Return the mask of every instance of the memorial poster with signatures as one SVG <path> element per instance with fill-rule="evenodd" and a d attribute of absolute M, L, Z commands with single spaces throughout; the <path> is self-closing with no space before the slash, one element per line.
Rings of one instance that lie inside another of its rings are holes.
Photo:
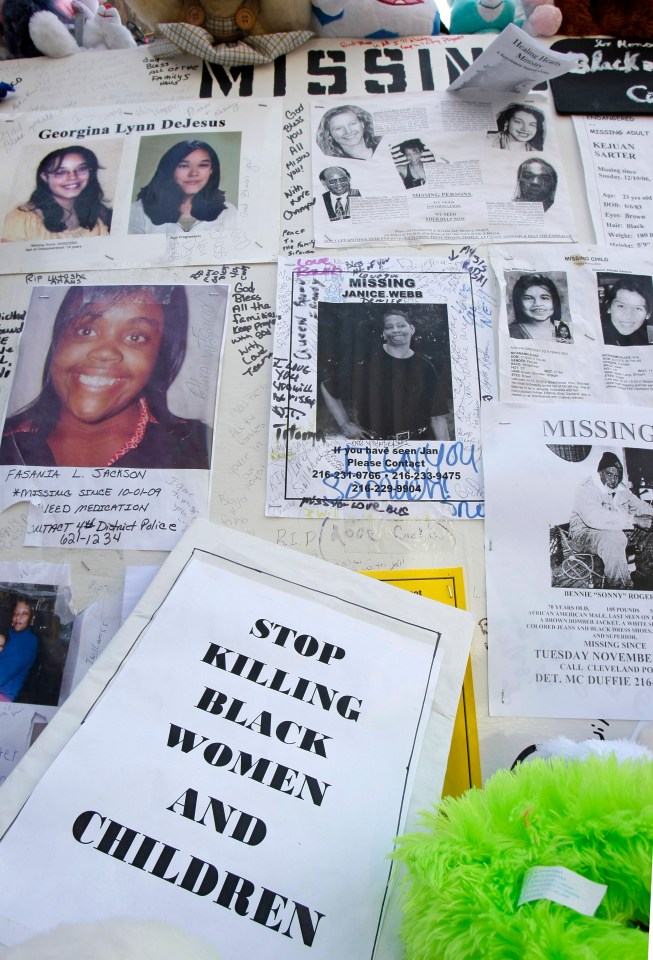
<path fill-rule="evenodd" d="M 491 715 L 506 716 L 650 720 L 653 677 L 653 420 L 651 409 L 586 402 L 535 405 L 499 403 L 486 405 L 482 415 L 487 512 L 486 533 L 489 699 Z"/>
<path fill-rule="evenodd" d="M 501 297 L 498 327 L 501 398 L 505 400 L 595 400 L 601 402 L 653 405 L 653 257 L 644 250 L 627 252 L 606 247 L 574 246 L 556 249 L 549 246 L 532 246 L 521 252 L 498 248 L 492 252 L 491 263 L 498 280 Z"/>
<path fill-rule="evenodd" d="M 258 99 L 219 104 L 214 101 L 160 102 L 20 114 L 0 127 L 0 151 L 10 172 L 0 184 L 0 241 L 2 245 L 1 272 L 6 273 L 53 270 L 121 268 L 143 266 L 254 262 L 272 259 L 278 250 L 281 149 L 281 106 L 279 101 Z"/>
<path fill-rule="evenodd" d="M 472 615 L 386 586 L 289 550 L 211 524 L 198 525 L 183 539 L 113 642 L 128 651 L 103 689 L 101 663 L 76 693 L 76 704 L 93 701 L 76 726 L 68 721 L 66 742 L 0 841 L 0 870 L 11 877 L 0 910 L 0 941 L 10 945 L 56 924 L 116 917 L 170 921 L 211 942 L 224 960 L 248 957 L 370 960 L 383 935 L 381 918 L 394 886 L 393 841 L 405 826 L 425 735 L 436 738 L 435 763 L 445 762 L 453 717 L 443 718 L 437 700 L 451 661 L 458 661 L 458 689 L 473 630 Z M 51 744 L 64 725 L 48 732 Z"/>
<path fill-rule="evenodd" d="M 413 256 L 373 258 L 368 252 L 360 258 L 292 258 L 280 262 L 272 381 L 268 471 L 267 515 L 307 517 L 386 515 L 420 518 L 439 517 L 474 518 L 483 517 L 483 486 L 479 438 L 481 402 L 495 396 L 492 319 L 495 303 L 489 286 L 486 263 L 472 248 L 462 248 L 441 259 Z"/>
<path fill-rule="evenodd" d="M 491 103 L 471 101 L 454 93 L 434 92 L 428 97 L 405 95 L 388 98 L 345 98 L 336 105 L 323 99 L 312 101 L 312 154 L 315 236 L 317 246 L 413 243 L 481 243 L 501 241 L 573 241 L 575 227 L 550 108 L 545 98 L 518 99 L 505 95 Z"/>
<path fill-rule="evenodd" d="M 11 294 L 11 328 L 21 330 L 17 359 L 7 371 L 13 371 L 0 446 L 0 510 L 20 501 L 29 501 L 25 541 L 26 546 L 170 550 L 194 518 L 208 515 L 212 443 L 229 287 L 194 283 L 188 270 L 173 271 L 125 272 L 117 271 L 80 275 L 60 285 L 57 275 L 49 275 L 50 284 L 23 285 L 6 277 Z"/>
<path fill-rule="evenodd" d="M 587 196 L 597 243 L 617 247 L 650 247 L 653 237 L 653 177 L 651 173 L 653 158 L 653 117 L 637 116 L 606 117 L 574 116 L 573 121 L 581 156 Z"/>

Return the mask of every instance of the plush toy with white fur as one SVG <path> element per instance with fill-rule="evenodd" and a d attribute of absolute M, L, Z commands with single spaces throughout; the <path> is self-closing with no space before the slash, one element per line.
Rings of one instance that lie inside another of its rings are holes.
<path fill-rule="evenodd" d="M 111 49 L 126 49 L 136 45 L 130 31 L 122 24 L 118 11 L 112 7 L 98 4 L 98 0 L 5 0 L 3 11 L 5 41 L 11 56 L 21 58 L 43 55 L 59 59 L 84 50 Z"/>
<path fill-rule="evenodd" d="M 122 918 L 75 924 L 64 924 L 45 933 L 39 934 L 9 949 L 0 948 L 0 960 L 219 960 L 219 953 L 209 944 L 171 924 Z"/>
<path fill-rule="evenodd" d="M 403 36 L 420 36 L 437 35 L 440 31 L 440 19 L 435 0 L 414 0 L 409 4 L 402 0 L 339 0 L 313 0 L 313 28 L 318 36 L 333 37 L 349 37 L 379 39 Z"/>

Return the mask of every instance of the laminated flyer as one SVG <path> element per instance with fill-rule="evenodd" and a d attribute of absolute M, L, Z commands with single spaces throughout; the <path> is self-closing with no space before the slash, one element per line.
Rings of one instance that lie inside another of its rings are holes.
<path fill-rule="evenodd" d="M 501 303 L 498 326 L 501 399 L 548 400 L 590 399 L 603 402 L 653 405 L 653 257 L 644 250 L 626 252 L 605 247 L 575 246 L 560 249 L 535 245 L 521 252 L 496 247 L 490 260 L 499 284 Z"/>
<path fill-rule="evenodd" d="M 312 163 L 316 246 L 326 247 L 359 244 L 436 243 L 485 243 L 501 241 L 573 241 L 574 235 L 572 208 L 566 185 L 563 165 L 548 102 L 534 97 L 528 100 L 500 94 L 492 103 L 469 101 L 455 94 L 434 92 L 428 96 L 398 95 L 391 98 L 348 98 L 335 105 L 321 99 L 311 103 L 313 135 Z"/>
<path fill-rule="evenodd" d="M 0 241 L 3 245 L 0 271 L 7 273 L 52 270 L 124 268 L 142 266 L 251 262 L 271 259 L 278 249 L 281 148 L 281 106 L 277 100 L 242 100 L 226 105 L 203 100 L 169 102 L 25 113 L 0 126 L 0 149 L 8 165 L 0 190 Z"/>
<path fill-rule="evenodd" d="M 368 254 L 354 260 L 327 257 L 286 259 L 280 263 L 271 398 L 267 514 L 308 517 L 373 515 L 423 518 L 434 517 L 477 518 L 483 516 L 483 489 L 479 433 L 480 405 L 495 395 L 492 341 L 493 296 L 489 288 L 486 261 L 471 248 L 463 248 L 446 258 L 373 258 Z"/>
<path fill-rule="evenodd" d="M 653 418 L 648 408 L 599 404 L 588 401 L 571 404 L 490 404 L 484 409 L 483 434 L 487 511 L 486 534 L 489 700 L 492 715 L 561 718 L 650 719 L 653 678 Z"/>

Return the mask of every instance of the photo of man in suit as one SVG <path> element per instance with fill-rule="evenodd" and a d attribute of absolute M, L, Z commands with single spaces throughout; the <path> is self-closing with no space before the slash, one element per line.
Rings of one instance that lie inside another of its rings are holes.
<path fill-rule="evenodd" d="M 360 190 L 351 189 L 351 180 L 348 171 L 341 167 L 327 167 L 320 174 L 320 179 L 326 190 L 322 196 L 330 221 L 350 219 L 350 197 L 361 197 Z"/>

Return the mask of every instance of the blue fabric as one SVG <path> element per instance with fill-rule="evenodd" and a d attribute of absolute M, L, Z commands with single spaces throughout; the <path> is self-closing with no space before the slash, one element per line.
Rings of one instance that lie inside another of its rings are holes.
<path fill-rule="evenodd" d="M 0 692 L 9 700 L 13 701 L 20 691 L 24 684 L 37 655 L 38 649 L 38 642 L 37 638 L 30 628 L 17 632 L 10 626 L 6 645 L 0 653 Z"/>
<path fill-rule="evenodd" d="M 344 8 L 339 15 L 331 16 L 315 5 L 311 5 L 313 14 L 321 25 L 323 26 L 329 23 L 342 19 L 344 16 Z"/>

